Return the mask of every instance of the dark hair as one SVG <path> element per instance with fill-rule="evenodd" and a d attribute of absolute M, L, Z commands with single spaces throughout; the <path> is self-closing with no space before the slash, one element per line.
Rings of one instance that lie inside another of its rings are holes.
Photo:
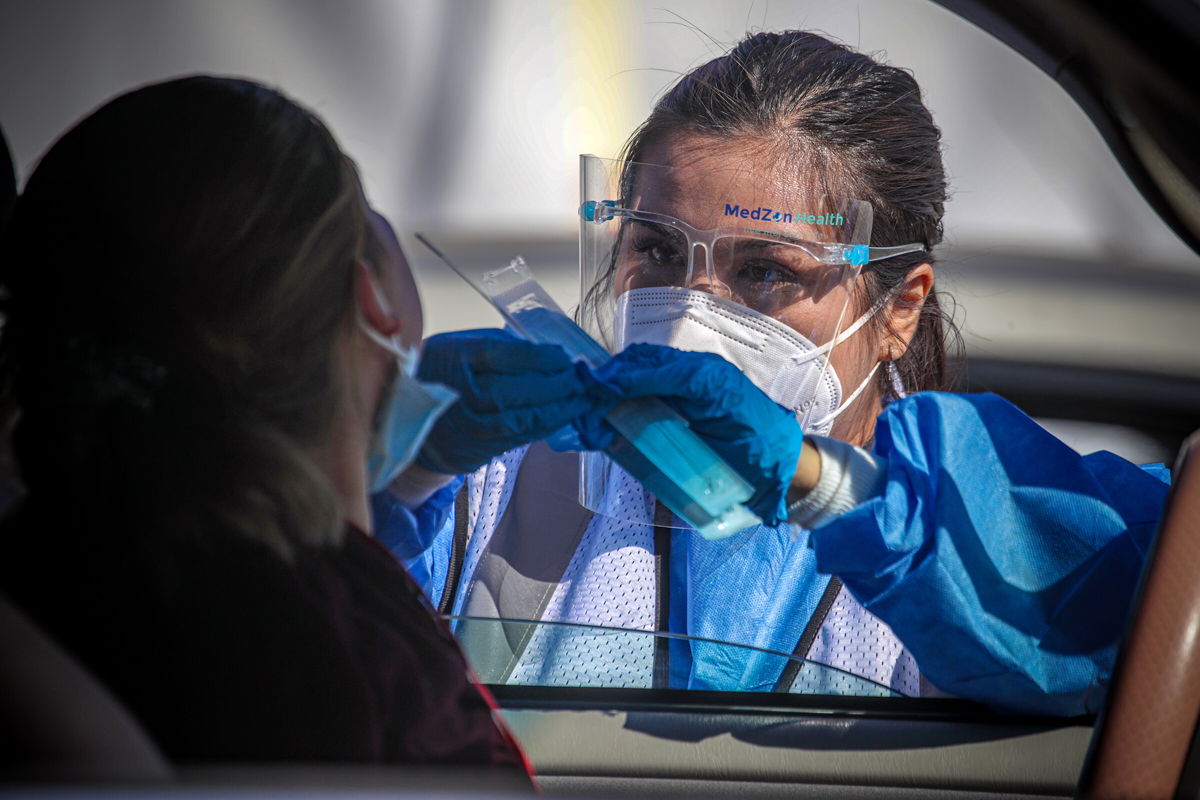
<path fill-rule="evenodd" d="M 840 194 L 871 202 L 875 214 L 870 243 L 875 247 L 923 242 L 925 251 L 874 262 L 865 270 L 866 295 L 858 299 L 863 312 L 895 290 L 915 265 L 934 262 L 933 248 L 941 242 L 943 208 L 947 189 L 940 149 L 940 132 L 922 101 L 919 87 L 910 72 L 882 64 L 811 32 L 790 31 L 749 35 L 730 52 L 699 67 L 681 78 L 661 99 L 624 148 L 623 162 L 639 162 L 654 145 L 682 133 L 721 138 L 747 136 L 784 146 L 791 156 L 801 156 L 807 169 Z M 910 348 L 895 363 L 906 391 L 949 389 L 948 342 L 956 351 L 961 343 L 951 315 L 944 309 L 945 296 L 934 289 L 926 299 Z M 881 370 L 877 381 L 882 397 L 895 396 L 888 375 Z"/>
<path fill-rule="evenodd" d="M 337 542 L 345 525 L 333 489 L 302 452 L 328 431 L 339 403 L 336 344 L 353 318 L 353 273 L 367 235 L 366 210 L 357 173 L 318 118 L 272 89 L 243 80 L 192 77 L 144 87 L 112 100 L 63 135 L 42 158 L 15 207 L 5 242 L 0 278 L 7 293 L 2 348 L 4 386 L 19 411 L 13 445 L 32 504 L 43 511 L 61 499 L 51 514 L 79 514 L 81 521 L 204 536 L 215 527 L 260 539 L 286 554 L 296 542 Z"/>

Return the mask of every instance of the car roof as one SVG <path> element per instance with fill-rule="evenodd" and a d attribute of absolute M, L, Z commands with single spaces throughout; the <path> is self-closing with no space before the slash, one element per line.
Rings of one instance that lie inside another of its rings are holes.
<path fill-rule="evenodd" d="M 1011 47 L 1061 85 L 1089 117 L 1135 186 L 1159 215 L 1194 251 L 1200 253 L 1200 149 L 1195 144 L 1200 125 L 1200 84 L 1195 79 L 1195 53 L 1200 52 L 1200 5 L 1190 0 L 1142 0 L 1136 3 L 1077 0 L 933 0 Z"/>

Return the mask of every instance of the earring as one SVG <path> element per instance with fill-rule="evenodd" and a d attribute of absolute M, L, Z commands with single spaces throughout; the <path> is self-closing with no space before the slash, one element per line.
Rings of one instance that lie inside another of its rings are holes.
<path fill-rule="evenodd" d="M 897 398 L 903 398 L 909 395 L 905 388 L 898 369 L 895 364 L 895 360 L 893 356 L 891 348 L 889 347 L 887 364 L 885 369 L 889 380 L 891 384 L 893 392 Z"/>

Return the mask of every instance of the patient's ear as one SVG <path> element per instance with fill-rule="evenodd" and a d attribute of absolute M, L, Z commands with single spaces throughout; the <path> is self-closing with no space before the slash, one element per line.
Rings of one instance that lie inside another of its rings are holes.
<path fill-rule="evenodd" d="M 888 314 L 886 332 L 881 342 L 879 357 L 880 361 L 898 359 L 904 355 L 917 330 L 923 306 L 933 288 L 935 273 L 931 263 L 921 263 L 910 270 L 891 303 L 886 308 Z"/>
<path fill-rule="evenodd" d="M 393 313 L 381 289 L 377 278 L 367 262 L 360 259 L 356 262 L 355 277 L 355 293 L 358 309 L 365 323 L 386 339 L 400 334 L 403 329 L 403 320 Z"/>

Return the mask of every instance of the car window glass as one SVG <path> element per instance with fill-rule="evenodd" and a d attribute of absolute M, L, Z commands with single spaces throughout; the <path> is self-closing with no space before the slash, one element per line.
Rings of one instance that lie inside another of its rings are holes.
<path fill-rule="evenodd" d="M 670 653 L 705 651 L 707 660 L 729 664 L 754 664 L 753 673 L 779 676 L 774 682 L 753 682 L 736 690 L 843 696 L 902 697 L 901 692 L 844 670 L 777 652 L 723 642 L 704 641 L 691 637 L 653 632 L 554 622 L 451 616 L 449 620 L 481 682 L 493 684 L 587 688 L 672 688 L 672 683 L 656 667 L 656 657 L 669 670 Z"/>

